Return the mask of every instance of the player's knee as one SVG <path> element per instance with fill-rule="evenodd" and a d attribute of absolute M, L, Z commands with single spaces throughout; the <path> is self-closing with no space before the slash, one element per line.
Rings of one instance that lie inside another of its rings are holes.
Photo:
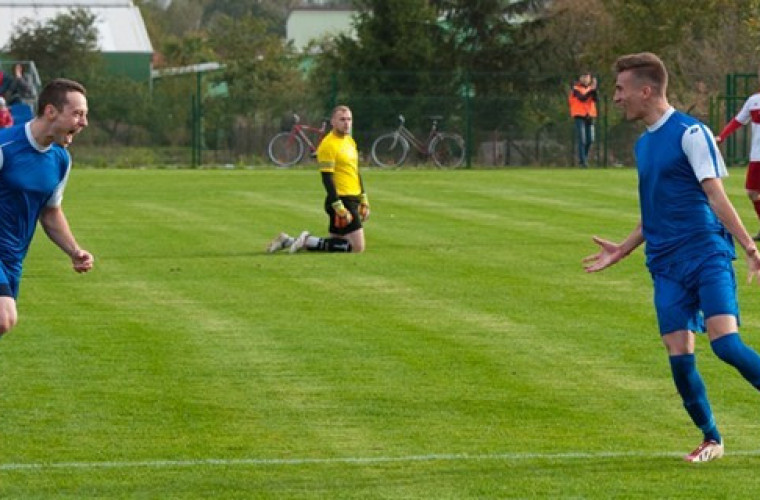
<path fill-rule="evenodd" d="M 361 242 L 352 242 L 351 245 L 351 253 L 360 253 L 364 252 L 365 248 L 365 245 L 363 241 L 359 241 Z"/>

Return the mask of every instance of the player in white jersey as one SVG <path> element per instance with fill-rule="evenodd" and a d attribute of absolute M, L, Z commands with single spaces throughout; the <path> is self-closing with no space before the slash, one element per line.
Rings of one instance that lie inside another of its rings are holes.
<path fill-rule="evenodd" d="M 716 138 L 716 140 L 719 144 L 725 141 L 727 137 L 744 125 L 751 123 L 751 145 L 749 162 L 745 178 L 745 189 L 748 196 L 753 205 L 756 215 L 760 220 L 760 93 L 755 93 L 746 100 L 738 114 L 728 123 Z M 756 241 L 760 241 L 760 231 L 752 238 Z"/>
<path fill-rule="evenodd" d="M 70 257 L 75 272 L 87 272 L 93 267 L 93 255 L 80 247 L 73 235 L 61 206 L 64 188 L 71 168 L 71 158 L 66 148 L 71 144 L 75 136 L 87 126 L 87 106 L 86 91 L 80 83 L 65 79 L 55 79 L 45 86 L 39 95 L 37 115 L 30 122 L 0 131 L 0 335 L 7 333 L 17 323 L 17 300 L 22 272 L 22 266 L 38 222 L 51 240 Z"/>
<path fill-rule="evenodd" d="M 724 445 L 708 400 L 705 386 L 696 365 L 694 332 L 706 332 L 713 352 L 720 359 L 735 368 L 756 390 L 760 389 L 760 356 L 741 339 L 738 331 L 739 311 L 734 270 L 734 238 L 746 252 L 749 280 L 760 279 L 760 253 L 726 194 L 721 178 L 728 174 L 712 134 L 701 122 L 671 107 L 666 96 L 667 72 L 663 63 L 656 55 L 647 52 L 620 57 L 615 64 L 616 77 L 615 104 L 623 110 L 627 120 L 640 120 L 648 127 L 634 145 L 638 172 L 641 221 L 621 244 L 594 237 L 594 241 L 600 248 L 599 252 L 584 259 L 586 272 L 597 272 L 616 264 L 646 241 L 647 265 L 654 284 L 654 301 L 661 338 L 668 354 L 672 377 L 683 404 L 693 423 L 702 431 L 703 439 L 699 446 L 683 458 L 690 462 L 703 462 L 720 458 L 724 452 Z"/>

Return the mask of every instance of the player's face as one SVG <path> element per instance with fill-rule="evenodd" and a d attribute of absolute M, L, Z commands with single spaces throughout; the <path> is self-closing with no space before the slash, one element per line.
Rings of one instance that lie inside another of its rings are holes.
<path fill-rule="evenodd" d="M 617 75 L 614 97 L 614 104 L 623 111 L 624 115 L 627 120 L 637 120 L 643 118 L 645 114 L 644 100 L 646 92 L 646 86 L 636 79 L 632 71 L 623 71 Z"/>
<path fill-rule="evenodd" d="M 68 92 L 67 97 L 67 102 L 61 111 L 53 109 L 53 138 L 56 143 L 64 147 L 68 147 L 73 141 L 74 136 L 80 132 L 88 125 L 87 116 L 88 110 L 86 97 L 82 94 L 78 92 Z"/>
<path fill-rule="evenodd" d="M 343 135 L 351 133 L 352 121 L 352 116 L 351 111 L 347 110 L 337 110 L 331 120 L 331 124 L 334 130 L 338 133 Z"/>

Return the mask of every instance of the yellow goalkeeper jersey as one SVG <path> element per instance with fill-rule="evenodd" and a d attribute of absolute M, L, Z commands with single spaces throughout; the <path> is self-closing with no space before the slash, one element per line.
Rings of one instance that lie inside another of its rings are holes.
<path fill-rule="evenodd" d="M 348 134 L 341 137 L 332 131 L 324 137 L 317 150 L 317 160 L 321 172 L 332 173 L 334 182 L 338 196 L 357 196 L 362 192 L 359 174 L 357 146 L 353 138 Z"/>

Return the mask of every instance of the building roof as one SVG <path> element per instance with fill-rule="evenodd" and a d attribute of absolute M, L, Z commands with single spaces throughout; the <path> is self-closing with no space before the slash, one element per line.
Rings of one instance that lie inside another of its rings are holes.
<path fill-rule="evenodd" d="M 44 23 L 61 14 L 65 14 L 73 8 L 87 8 L 96 18 L 95 24 L 99 33 L 98 45 L 102 52 L 127 52 L 152 53 L 153 49 L 140 11 L 131 0 L 0 0 L 0 47 L 6 46 L 11 37 L 12 32 L 22 19 L 29 18 Z"/>

